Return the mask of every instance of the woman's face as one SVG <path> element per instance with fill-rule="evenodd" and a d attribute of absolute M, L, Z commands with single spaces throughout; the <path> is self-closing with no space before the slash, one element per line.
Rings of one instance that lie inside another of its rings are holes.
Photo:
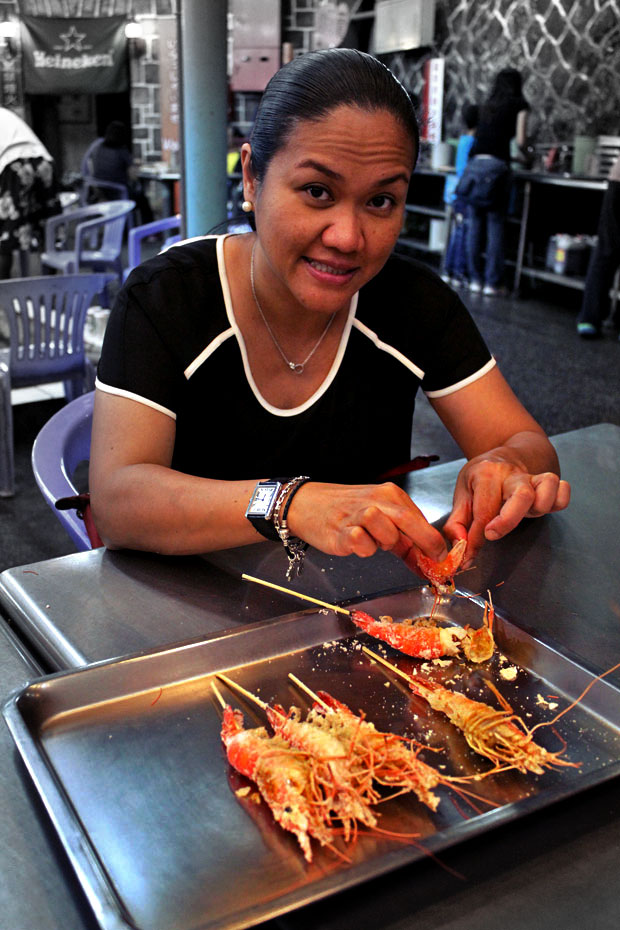
<path fill-rule="evenodd" d="M 343 105 L 318 121 L 300 121 L 283 148 L 273 157 L 260 184 L 253 178 L 250 167 L 250 144 L 242 146 L 245 197 L 254 203 L 257 235 L 256 278 L 259 291 L 267 307 L 298 307 L 330 314 L 348 305 L 352 295 L 378 272 L 388 258 L 402 227 L 406 196 L 415 155 L 413 142 L 403 127 L 389 111 L 369 111 Z"/>

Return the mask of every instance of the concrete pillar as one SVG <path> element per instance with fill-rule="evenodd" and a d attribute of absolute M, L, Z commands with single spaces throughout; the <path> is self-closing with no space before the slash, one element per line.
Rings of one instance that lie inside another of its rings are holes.
<path fill-rule="evenodd" d="M 206 234 L 210 229 L 226 220 L 227 86 L 227 0 L 180 0 L 181 135 L 182 145 L 182 211 L 185 237 Z"/>

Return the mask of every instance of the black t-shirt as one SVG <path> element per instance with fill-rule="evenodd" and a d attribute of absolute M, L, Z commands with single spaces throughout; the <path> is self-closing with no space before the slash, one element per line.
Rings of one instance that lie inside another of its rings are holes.
<path fill-rule="evenodd" d="M 517 116 L 519 112 L 531 109 L 524 97 L 516 97 L 506 101 L 502 106 L 492 111 L 487 105 L 481 109 L 480 120 L 475 133 L 475 140 L 470 153 L 470 158 L 480 154 L 492 155 L 510 163 L 510 143 L 516 132 Z"/>
<path fill-rule="evenodd" d="M 263 476 L 307 474 L 316 480 L 356 483 L 376 480 L 387 470 L 409 460 L 415 395 L 420 384 L 430 397 L 449 393 L 481 376 L 495 364 L 463 302 L 430 269 L 410 259 L 392 256 L 377 276 L 353 298 L 337 356 L 325 381 L 308 401 L 296 409 L 277 409 L 264 400 L 254 383 L 231 303 L 223 255 L 224 237 L 203 237 L 178 244 L 133 271 L 120 293 L 108 323 L 97 377 L 97 388 L 146 403 L 176 419 L 176 435 L 172 466 L 188 474 L 230 480 Z"/>

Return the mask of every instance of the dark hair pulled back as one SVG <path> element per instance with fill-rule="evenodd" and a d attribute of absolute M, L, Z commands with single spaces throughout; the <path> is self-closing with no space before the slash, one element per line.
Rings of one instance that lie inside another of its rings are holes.
<path fill-rule="evenodd" d="M 412 102 L 407 91 L 390 70 L 373 56 L 355 49 L 337 48 L 317 51 L 300 56 L 284 66 L 273 76 L 267 85 L 258 108 L 250 138 L 252 151 L 251 166 L 257 181 L 262 180 L 274 155 L 285 146 L 296 125 L 303 120 L 319 120 L 339 106 L 351 106 L 370 111 L 387 110 L 399 121 L 412 140 L 416 160 L 419 149 L 419 130 Z"/>
<path fill-rule="evenodd" d="M 482 115 L 485 120 L 491 119 L 507 105 L 516 102 L 525 106 L 526 102 L 522 91 L 522 77 L 520 72 L 513 68 L 507 68 L 500 71 L 495 77 L 492 88 L 482 110 Z"/>

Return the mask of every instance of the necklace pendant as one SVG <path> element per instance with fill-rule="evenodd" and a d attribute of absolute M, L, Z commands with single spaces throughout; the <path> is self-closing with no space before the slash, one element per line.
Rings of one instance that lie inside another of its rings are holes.
<path fill-rule="evenodd" d="M 295 374 L 300 375 L 304 372 L 304 365 L 300 363 L 289 362 L 289 367 Z"/>

